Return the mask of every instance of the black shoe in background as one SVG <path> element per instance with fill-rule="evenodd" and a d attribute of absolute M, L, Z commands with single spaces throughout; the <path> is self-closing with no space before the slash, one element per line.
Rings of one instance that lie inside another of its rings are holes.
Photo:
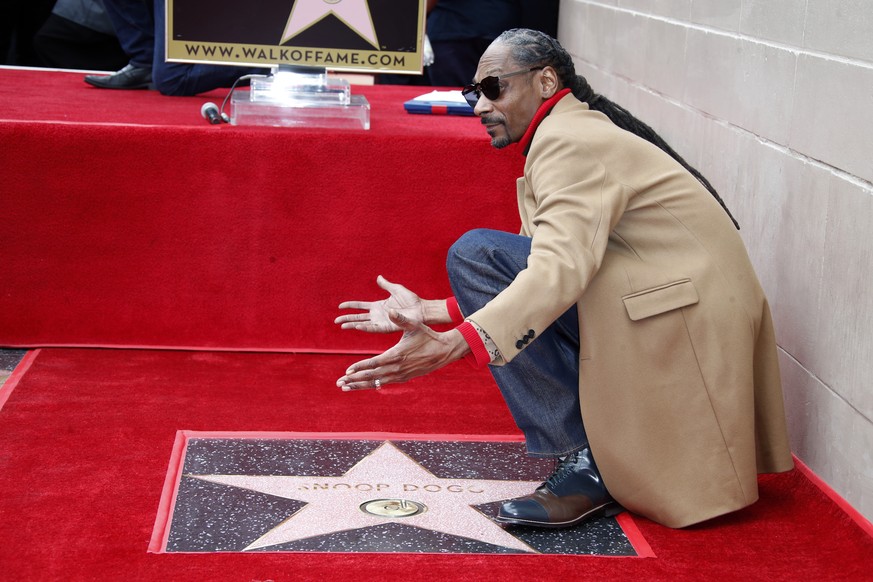
<path fill-rule="evenodd" d="M 152 88 L 152 72 L 150 68 L 139 68 L 129 64 L 113 74 L 109 75 L 86 75 L 83 80 L 89 84 L 98 88 L 115 89 L 143 89 Z"/>

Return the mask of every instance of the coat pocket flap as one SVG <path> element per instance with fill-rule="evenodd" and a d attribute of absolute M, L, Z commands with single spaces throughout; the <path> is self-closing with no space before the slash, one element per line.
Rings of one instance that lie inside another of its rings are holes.
<path fill-rule="evenodd" d="M 695 304 L 699 301 L 697 292 L 690 279 L 684 279 L 679 281 L 637 292 L 623 297 L 623 301 L 630 319 L 636 321 L 672 310 Z"/>

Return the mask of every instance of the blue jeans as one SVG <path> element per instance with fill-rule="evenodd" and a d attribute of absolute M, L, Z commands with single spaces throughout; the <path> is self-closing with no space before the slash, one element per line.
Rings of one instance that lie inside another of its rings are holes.
<path fill-rule="evenodd" d="M 166 0 L 103 0 L 106 12 L 116 31 L 120 44 L 130 59 L 130 64 L 139 68 L 151 68 L 153 81 L 158 91 L 165 95 L 178 96 L 190 96 L 222 87 L 230 87 L 237 78 L 246 74 L 269 72 L 264 69 L 219 65 L 176 63 L 166 62 L 165 23 Z"/>
<path fill-rule="evenodd" d="M 579 334 L 577 310 L 574 305 L 532 342 L 510 362 L 502 366 L 490 366 L 491 372 L 519 428 L 525 436 L 528 453 L 533 456 L 561 456 L 585 448 L 588 443 L 580 410 L 578 384 Z M 531 238 L 493 230 L 479 229 L 464 234 L 450 249 L 447 261 L 447 271 L 452 289 L 463 313 L 471 314 L 481 308 L 511 283 L 526 266 L 531 249 Z"/>

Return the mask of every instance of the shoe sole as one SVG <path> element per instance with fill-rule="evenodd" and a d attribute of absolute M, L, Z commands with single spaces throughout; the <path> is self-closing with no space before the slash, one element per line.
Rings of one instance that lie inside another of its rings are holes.
<path fill-rule="evenodd" d="M 137 90 L 154 89 L 154 85 L 150 84 L 139 85 L 129 86 L 113 86 L 101 85 L 90 83 L 88 83 L 94 87 L 102 89 L 119 90 Z"/>
<path fill-rule="evenodd" d="M 126 86 L 119 86 L 102 84 L 93 80 L 85 79 L 86 83 L 94 87 L 103 89 L 120 90 L 136 90 L 145 89 L 152 90 L 156 88 L 153 82 L 143 83 Z"/>
<path fill-rule="evenodd" d="M 593 508 L 579 517 L 573 520 L 564 522 L 545 522 L 500 516 L 500 514 L 493 519 L 502 524 L 530 526 L 544 528 L 563 528 L 572 527 L 590 519 L 597 517 L 611 517 L 625 510 L 615 502 L 611 501 L 597 507 Z"/>

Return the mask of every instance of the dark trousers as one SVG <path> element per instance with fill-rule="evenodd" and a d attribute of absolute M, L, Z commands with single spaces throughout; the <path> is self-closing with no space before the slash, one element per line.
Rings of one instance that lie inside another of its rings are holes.
<path fill-rule="evenodd" d="M 120 69 L 129 61 L 116 37 L 93 30 L 52 13 L 34 38 L 33 46 L 43 66 L 66 69 L 79 69 L 113 71 Z"/>
<path fill-rule="evenodd" d="M 222 87 L 229 87 L 242 75 L 259 72 L 264 73 L 266 69 L 202 64 L 172 63 L 166 61 L 165 27 L 165 0 L 103 0 L 107 14 L 112 22 L 121 44 L 129 58 L 131 65 L 142 68 L 152 68 L 152 76 L 155 86 L 162 94 L 179 96 L 194 95 Z"/>

